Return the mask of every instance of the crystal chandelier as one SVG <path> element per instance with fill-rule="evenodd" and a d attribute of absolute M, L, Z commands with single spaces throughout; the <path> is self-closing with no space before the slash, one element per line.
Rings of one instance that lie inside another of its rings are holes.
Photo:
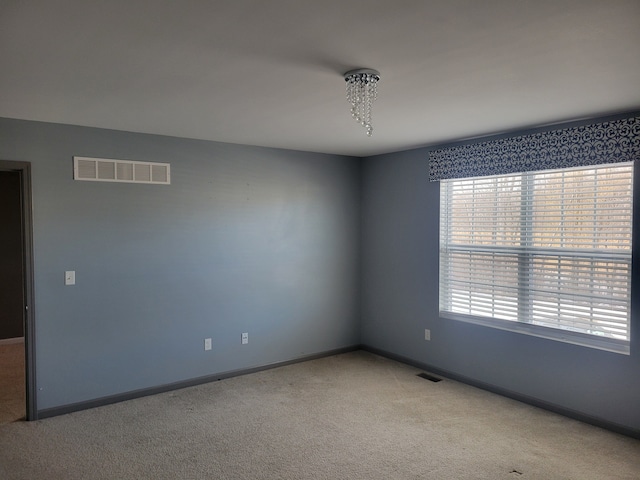
<path fill-rule="evenodd" d="M 380 75 L 378 71 L 370 69 L 357 69 L 346 72 L 344 76 L 346 83 L 346 94 L 347 100 L 351 105 L 351 111 L 352 117 L 366 129 L 367 136 L 371 136 L 373 129 L 371 122 L 371 116 L 372 106 L 377 96 L 377 83 L 380 79 Z"/>

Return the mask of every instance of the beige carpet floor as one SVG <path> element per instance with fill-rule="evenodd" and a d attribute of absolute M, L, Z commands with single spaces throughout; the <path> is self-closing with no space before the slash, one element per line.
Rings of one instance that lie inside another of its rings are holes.
<path fill-rule="evenodd" d="M 640 479 L 640 441 L 594 427 L 447 379 L 436 383 L 417 377 L 418 369 L 361 351 L 301 363 L 203 385 L 34 422 L 16 422 L 0 426 L 0 478 L 7 480 L 22 479 L 381 479 L 554 479 Z"/>
<path fill-rule="evenodd" d="M 0 425 L 6 423 L 16 421 L 24 418 L 26 414 L 25 383 L 25 361 L 24 342 L 8 344 L 0 344 Z"/>

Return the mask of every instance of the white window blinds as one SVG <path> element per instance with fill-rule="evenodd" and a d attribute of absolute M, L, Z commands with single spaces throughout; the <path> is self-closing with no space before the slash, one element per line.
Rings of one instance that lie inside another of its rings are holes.
<path fill-rule="evenodd" d="M 441 181 L 440 270 L 440 309 L 443 315 L 617 351 L 628 353 L 630 313 L 632 197 L 633 162 L 617 164 Z"/>

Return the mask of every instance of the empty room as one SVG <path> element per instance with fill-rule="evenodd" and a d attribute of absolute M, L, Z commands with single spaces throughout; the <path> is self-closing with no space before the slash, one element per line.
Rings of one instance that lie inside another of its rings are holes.
<path fill-rule="evenodd" d="M 391 0 L 157 1 L 5 0 L 0 7 L 0 479 L 640 479 L 640 280 L 640 106 L 640 2 L 636 0 Z"/>

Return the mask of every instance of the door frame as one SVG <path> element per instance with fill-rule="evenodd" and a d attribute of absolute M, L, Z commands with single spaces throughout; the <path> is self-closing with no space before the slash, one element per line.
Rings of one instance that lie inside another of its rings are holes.
<path fill-rule="evenodd" d="M 31 162 L 0 160 L 0 171 L 18 172 L 20 179 L 21 210 L 22 230 L 23 268 L 24 276 L 23 280 L 24 304 L 23 316 L 24 326 L 25 351 L 26 418 L 28 421 L 37 419 L 38 415 L 36 396 L 35 325 L 34 298 L 33 238 L 32 192 L 31 185 Z"/>

